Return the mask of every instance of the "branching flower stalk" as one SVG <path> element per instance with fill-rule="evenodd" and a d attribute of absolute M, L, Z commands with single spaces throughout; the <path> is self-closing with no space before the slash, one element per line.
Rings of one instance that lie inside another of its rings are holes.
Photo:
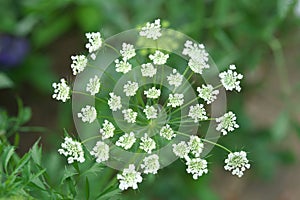
<path fill-rule="evenodd" d="M 143 180 L 143 176 L 149 174 L 157 174 L 162 165 L 159 148 L 170 144 L 174 156 L 183 160 L 187 167 L 186 170 L 195 180 L 208 173 L 208 162 L 202 154 L 206 144 L 214 145 L 223 149 L 228 155 L 224 162 L 224 169 L 232 172 L 232 174 L 241 177 L 250 166 L 246 152 L 233 152 L 225 146 L 195 134 L 191 134 L 179 131 L 178 127 L 189 127 L 193 125 L 208 122 L 214 123 L 215 130 L 224 136 L 232 132 L 239 127 L 236 116 L 233 111 L 229 111 L 221 116 L 212 116 L 207 112 L 208 106 L 213 104 L 217 100 L 221 87 L 228 91 L 241 91 L 240 83 L 244 75 L 238 74 L 236 65 L 230 65 L 227 70 L 219 73 L 219 84 L 214 85 L 205 83 L 194 86 L 195 94 L 193 99 L 188 101 L 186 92 L 187 84 L 194 84 L 190 79 L 194 76 L 200 76 L 210 68 L 209 57 L 204 45 L 187 40 L 181 48 L 182 55 L 188 57 L 187 66 L 181 74 L 179 68 L 173 68 L 168 74 L 166 66 L 170 58 L 175 55 L 170 52 L 159 48 L 160 39 L 163 35 L 160 20 L 156 19 L 153 23 L 149 22 L 139 30 L 139 36 L 142 40 L 155 42 L 155 47 L 145 56 L 135 49 L 135 44 L 124 41 L 119 48 L 107 43 L 101 36 L 100 32 L 86 33 L 87 41 L 86 47 L 89 52 L 89 56 L 73 54 L 71 68 L 74 75 L 84 74 L 89 66 L 97 70 L 97 65 L 90 65 L 90 59 L 96 60 L 101 48 L 110 48 L 119 56 L 111 63 L 114 68 L 114 72 L 127 78 L 121 87 L 121 92 L 111 90 L 107 83 L 100 76 L 94 75 L 85 83 L 85 92 L 79 91 L 73 91 L 65 79 L 61 79 L 59 83 L 53 83 L 54 91 L 53 98 L 59 101 L 66 102 L 74 95 L 83 95 L 92 99 L 104 106 L 84 105 L 77 114 L 82 123 L 87 125 L 99 122 L 100 127 L 98 135 L 86 139 L 81 142 L 75 140 L 67 135 L 58 152 L 67 157 L 68 163 L 78 162 L 83 163 L 85 159 L 82 144 L 93 141 L 94 147 L 88 150 L 97 163 L 105 163 L 110 161 L 112 148 L 120 149 L 138 154 L 144 153 L 144 157 L 137 162 L 133 161 L 136 157 L 129 159 L 127 164 L 117 176 L 120 190 L 136 189 Z M 154 84 L 142 85 L 136 79 L 132 79 L 130 75 L 136 69 L 143 80 L 148 79 L 154 80 Z M 109 73 L 105 70 L 99 69 L 107 77 L 112 80 L 109 84 L 117 84 L 114 74 Z M 178 116 L 183 109 L 187 109 L 188 113 Z M 167 76 L 160 79 L 158 74 L 162 70 L 160 75 Z M 143 125 L 148 127 L 142 129 L 138 127 Z M 105 106 L 108 112 L 101 110 Z M 138 56 L 144 56 L 144 59 L 139 59 Z M 144 64 L 138 61 L 145 60 Z M 167 87 L 162 83 L 167 82 Z M 177 138 L 186 138 L 181 140 Z"/>

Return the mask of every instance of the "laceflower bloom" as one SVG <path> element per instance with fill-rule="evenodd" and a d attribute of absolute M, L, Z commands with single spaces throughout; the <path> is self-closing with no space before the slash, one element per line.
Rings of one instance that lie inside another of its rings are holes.
<path fill-rule="evenodd" d="M 91 152 L 90 150 L 90 154 L 96 158 L 96 162 L 99 163 L 106 161 L 109 159 L 109 146 L 105 143 L 102 141 L 98 141 L 94 147 L 93 148 Z"/>
<path fill-rule="evenodd" d="M 138 188 L 138 186 L 137 184 L 142 182 L 142 178 L 141 173 L 135 170 L 135 166 L 132 164 L 130 164 L 129 167 L 124 169 L 122 173 L 117 175 L 117 178 L 119 181 L 120 182 L 119 187 L 121 190 L 126 190 L 131 187 L 131 188 L 136 189 Z"/>
<path fill-rule="evenodd" d="M 117 72 L 121 72 L 125 74 L 129 72 L 132 68 L 132 66 L 129 62 L 122 60 L 116 59 L 115 62 L 116 66 L 115 64 L 116 70 Z"/>
<path fill-rule="evenodd" d="M 114 135 L 115 128 L 113 124 L 107 120 L 104 120 L 104 124 L 103 122 L 102 127 L 100 130 L 100 134 L 102 135 L 102 140 L 103 140 L 113 137 Z"/>
<path fill-rule="evenodd" d="M 121 99 L 121 97 L 116 95 L 113 92 L 109 93 L 110 97 L 110 99 L 108 100 L 108 104 L 110 108 L 112 111 L 116 111 L 122 108 Z"/>
<path fill-rule="evenodd" d="M 60 81 L 60 83 L 53 83 L 52 86 L 54 89 L 54 95 L 53 93 L 52 98 L 56 99 L 57 100 L 61 100 L 59 101 L 66 102 L 69 98 L 70 100 L 70 91 L 71 91 L 69 86 L 68 86 L 66 81 L 63 77 Z"/>
<path fill-rule="evenodd" d="M 209 84 L 205 85 L 200 86 L 202 87 L 197 87 L 197 90 L 199 94 L 198 96 L 204 100 L 207 104 L 210 104 L 217 99 L 217 95 L 219 94 L 219 90 L 214 90 L 213 86 Z"/>
<path fill-rule="evenodd" d="M 95 107 L 88 105 L 84 107 L 83 107 L 79 113 L 77 115 L 79 119 L 80 117 L 82 121 L 85 122 L 92 123 L 97 117 L 97 112 L 95 108 Z"/>
<path fill-rule="evenodd" d="M 158 110 L 153 106 L 146 105 L 145 109 L 142 111 L 145 113 L 146 117 L 148 120 L 157 118 L 158 112 Z"/>
<path fill-rule="evenodd" d="M 172 106 L 173 108 L 178 107 L 182 105 L 183 105 L 184 101 L 184 96 L 183 94 L 179 94 L 175 93 L 176 94 L 169 94 L 169 96 L 167 106 Z"/>
<path fill-rule="evenodd" d="M 180 86 L 182 83 L 183 79 L 183 75 L 182 75 L 179 73 L 178 73 L 176 69 L 173 69 L 173 73 L 168 76 L 167 77 L 168 82 L 170 85 L 174 85 L 176 87 Z"/>
<path fill-rule="evenodd" d="M 116 146 L 119 146 L 125 149 L 126 150 L 130 149 L 132 147 L 136 140 L 135 136 L 133 132 L 128 133 L 130 134 L 126 133 L 120 137 L 116 143 Z"/>
<path fill-rule="evenodd" d="M 195 158 L 189 159 L 188 157 L 186 164 L 188 166 L 186 170 L 187 172 L 193 175 L 193 179 L 198 179 L 199 176 L 200 178 L 203 174 L 207 174 L 208 172 L 207 165 L 207 161 L 203 159 L 199 158 Z"/>
<path fill-rule="evenodd" d="M 174 154 L 180 158 L 186 158 L 189 152 L 190 152 L 190 148 L 186 142 L 185 141 L 181 141 L 181 142 L 177 144 L 173 144 L 172 147 L 173 145 L 173 150 Z"/>
<path fill-rule="evenodd" d="M 194 106 L 190 106 L 190 108 L 188 116 L 192 118 L 192 120 L 193 118 L 195 123 L 196 123 L 203 120 L 207 120 L 209 118 L 206 116 L 206 112 L 204 108 L 203 104 L 197 104 Z"/>
<path fill-rule="evenodd" d="M 142 136 L 140 146 L 139 148 L 143 150 L 147 153 L 149 154 L 152 153 L 152 149 L 153 151 L 156 147 L 156 144 L 154 140 L 147 135 L 147 133 L 145 133 L 143 137 Z"/>
<path fill-rule="evenodd" d="M 225 163 L 226 164 L 224 167 L 225 170 L 233 172 L 232 173 L 232 175 L 237 175 L 238 177 L 242 177 L 244 173 L 245 170 L 250 168 L 249 159 L 248 161 L 246 152 L 242 151 L 238 152 L 229 153 L 227 159 L 226 158 Z"/>
<path fill-rule="evenodd" d="M 161 35 L 161 30 L 160 19 L 157 19 L 153 22 L 155 23 L 149 23 L 148 21 L 145 27 L 142 27 L 141 31 L 139 32 L 140 36 L 145 37 L 149 39 L 157 40 L 162 34 Z"/>
<path fill-rule="evenodd" d="M 234 65 L 230 65 L 228 70 L 220 73 L 219 76 L 221 80 L 221 82 L 225 89 L 231 91 L 235 89 L 238 92 L 240 92 L 241 88 L 240 85 L 240 81 L 243 77 L 243 75 L 242 74 L 238 74 L 235 70 L 236 70 L 236 66 Z"/>
<path fill-rule="evenodd" d="M 193 135 L 191 136 L 190 137 L 190 141 L 189 139 L 188 145 L 190 148 L 190 153 L 192 153 L 195 157 L 199 157 L 202 152 L 204 148 L 204 145 L 200 138 L 197 136 Z"/>
<path fill-rule="evenodd" d="M 88 42 L 85 47 L 88 49 L 89 53 L 92 53 L 91 56 L 92 59 L 95 60 L 96 56 L 94 52 L 98 51 L 102 45 L 102 40 L 100 32 L 89 32 L 91 33 L 86 33 L 86 37 L 88 40 Z"/>
<path fill-rule="evenodd" d="M 176 137 L 176 135 L 173 130 L 170 126 L 171 125 L 167 124 L 161 128 L 160 131 L 160 136 L 168 140 L 170 140 L 175 137 Z"/>
<path fill-rule="evenodd" d="M 141 164 L 141 168 L 145 171 L 142 172 L 146 174 L 152 173 L 150 174 L 157 174 L 158 169 L 159 171 L 160 165 L 159 160 L 159 156 L 155 154 L 149 156 L 144 158 L 143 160 L 143 164 Z"/>
<path fill-rule="evenodd" d="M 124 116 L 124 120 L 128 122 L 129 123 L 134 123 L 136 122 L 137 112 L 135 112 L 131 109 L 126 109 L 122 111 L 122 112 Z"/>
<path fill-rule="evenodd" d="M 156 99 L 161 95 L 161 90 L 159 89 L 154 88 L 156 87 L 151 87 L 153 88 L 148 89 L 150 90 L 144 91 L 144 95 L 145 94 L 147 98 Z"/>
<path fill-rule="evenodd" d="M 128 60 L 134 57 L 136 54 L 134 47 L 132 44 L 123 43 L 122 46 L 122 50 L 120 50 L 120 54 L 122 55 L 123 60 Z"/>
<path fill-rule="evenodd" d="M 137 82 L 133 82 L 129 81 L 123 86 L 123 92 L 124 92 L 126 96 L 134 96 L 136 93 L 139 87 Z"/>
<path fill-rule="evenodd" d="M 64 141 L 61 145 L 61 149 L 58 149 L 59 154 L 62 154 L 66 157 L 69 164 L 73 163 L 75 161 L 79 161 L 77 162 L 83 163 L 85 160 L 84 156 L 84 152 L 82 146 L 80 142 L 76 141 L 69 137 L 65 137 L 64 140 Z"/>
<path fill-rule="evenodd" d="M 85 55 L 74 55 L 76 56 L 71 56 L 72 62 L 71 67 L 73 71 L 73 75 L 76 75 L 81 72 L 86 68 L 88 60 L 87 59 Z"/>
<path fill-rule="evenodd" d="M 96 75 L 95 74 L 94 78 L 90 78 L 88 84 L 87 82 L 86 90 L 88 93 L 89 91 L 91 95 L 95 95 L 95 94 L 99 93 L 101 84 L 100 81 L 99 77 Z"/>
<path fill-rule="evenodd" d="M 150 61 L 151 59 L 155 65 L 162 65 L 166 63 L 168 58 L 169 58 L 169 54 L 165 54 L 158 50 L 156 50 L 154 54 L 150 54 L 149 57 Z"/>
<path fill-rule="evenodd" d="M 217 131 L 221 131 L 223 135 L 227 135 L 228 132 L 232 132 L 233 131 L 237 128 L 239 128 L 239 126 L 236 122 L 236 117 L 234 113 L 230 111 L 227 113 L 226 113 L 222 116 L 218 118 L 216 118 L 216 121 L 218 124 L 216 128 Z"/>
<path fill-rule="evenodd" d="M 152 63 L 145 63 L 147 64 L 142 64 L 141 66 L 141 70 L 142 76 L 147 77 L 153 77 L 155 74 L 156 76 L 157 70 L 153 65 Z"/>
<path fill-rule="evenodd" d="M 189 60 L 188 65 L 193 72 L 200 74 L 202 74 L 203 69 L 205 69 L 209 68 L 208 61 L 208 53 L 207 53 L 203 44 L 199 44 L 193 43 L 194 42 L 188 40 L 185 44 L 185 48 L 184 48 L 182 53 L 183 55 L 187 55 L 190 59 Z"/>

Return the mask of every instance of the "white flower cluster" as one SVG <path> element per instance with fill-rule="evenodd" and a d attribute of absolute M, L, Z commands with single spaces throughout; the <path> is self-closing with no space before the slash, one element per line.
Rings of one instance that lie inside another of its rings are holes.
<path fill-rule="evenodd" d="M 160 19 L 157 19 L 153 22 L 155 23 L 151 23 L 147 22 L 146 26 L 142 28 L 139 34 L 140 34 L 140 36 L 155 40 L 157 40 L 162 34 L 161 35 L 161 30 Z"/>
<path fill-rule="evenodd" d="M 235 89 L 238 92 L 240 92 L 241 88 L 240 85 L 240 81 L 243 77 L 243 75 L 242 74 L 238 74 L 235 70 L 236 70 L 236 66 L 234 65 L 230 65 L 228 70 L 219 74 L 219 76 L 221 80 L 221 82 L 225 89 L 231 91 Z"/>
<path fill-rule="evenodd" d="M 96 162 L 99 163 L 106 161 L 109 159 L 109 146 L 105 143 L 102 141 L 98 141 L 90 153 L 90 154 L 96 158 Z"/>
<path fill-rule="evenodd" d="M 233 131 L 237 128 L 239 128 L 239 126 L 236 122 L 236 117 L 234 113 L 230 111 L 229 112 L 224 114 L 222 117 L 216 118 L 216 121 L 218 124 L 216 128 L 217 131 L 221 131 L 223 135 L 227 135 L 228 132 L 232 132 Z"/>
<path fill-rule="evenodd" d="M 60 81 L 60 83 L 53 83 L 52 86 L 54 89 L 54 95 L 53 93 L 52 98 L 59 100 L 63 101 L 61 102 L 66 102 L 69 98 L 70 100 L 70 91 L 71 91 L 69 86 L 67 85 L 66 80 L 62 78 Z"/>
<path fill-rule="evenodd" d="M 73 75 L 76 75 L 84 70 L 87 65 L 88 60 L 87 59 L 84 55 L 78 55 L 74 56 L 71 56 L 72 62 L 71 67 L 73 71 Z"/>
<path fill-rule="evenodd" d="M 183 105 L 184 101 L 184 96 L 183 94 L 179 94 L 175 93 L 176 94 L 169 94 L 169 100 L 168 98 L 169 102 L 168 101 L 167 106 L 172 106 L 173 108 L 178 107 L 182 105 Z"/>
<path fill-rule="evenodd" d="M 97 116 L 97 112 L 95 108 L 95 107 L 88 105 L 84 107 L 83 107 L 79 113 L 77 114 L 78 118 L 81 118 L 83 122 L 86 122 L 91 123 L 95 120 Z"/>
<path fill-rule="evenodd" d="M 190 58 L 188 64 L 188 65 L 193 72 L 200 74 L 202 74 L 203 70 L 203 69 L 207 69 L 209 68 L 208 61 L 208 53 L 207 53 L 203 44 L 199 44 L 193 43 L 194 42 L 187 40 L 184 45 L 185 47 L 183 50 L 182 54 L 185 55 L 186 55 Z"/>
<path fill-rule="evenodd" d="M 90 78 L 88 83 L 86 87 L 86 90 L 88 93 L 89 91 L 91 95 L 95 95 L 95 94 L 99 93 L 101 82 L 100 84 L 100 80 L 98 76 L 96 75 L 95 74 L 94 78 Z"/>
<path fill-rule="evenodd" d="M 225 170 L 232 171 L 233 176 L 234 175 L 237 175 L 238 177 L 242 177 L 244 173 L 245 170 L 250 168 L 250 166 L 249 161 L 248 161 L 246 152 L 242 151 L 238 152 L 230 153 L 225 161 L 226 166 L 225 164 L 224 168 Z"/>
<path fill-rule="evenodd" d="M 93 53 L 91 55 L 91 57 L 94 61 L 96 59 L 96 55 L 95 52 L 99 50 L 102 45 L 102 40 L 100 32 L 89 32 L 91 33 L 86 33 L 86 37 L 88 40 L 88 42 L 85 47 L 88 49 L 89 53 Z"/>
<path fill-rule="evenodd" d="M 64 140 L 64 141 L 61 145 L 61 149 L 58 149 L 59 154 L 62 154 L 67 157 L 67 160 L 69 164 L 74 163 L 72 162 L 77 161 L 81 163 L 85 161 L 84 154 L 84 152 L 82 146 L 80 142 L 76 141 L 69 137 L 65 137 Z"/>
<path fill-rule="evenodd" d="M 104 86 L 115 83 L 104 84 L 96 74 L 90 78 L 83 89 L 85 95 L 100 101 L 104 99 L 111 111 L 121 117 L 120 121 L 126 123 L 131 130 L 121 130 L 117 120 L 109 116 L 97 116 L 97 112 L 106 115 L 95 108 L 108 107 L 101 105 L 85 105 L 77 115 L 83 122 L 92 123 L 98 118 L 103 122 L 96 138 L 101 138 L 89 152 L 97 163 L 110 162 L 110 143 L 123 151 L 136 151 L 143 152 L 144 157 L 133 163 L 129 163 L 117 177 L 120 189 L 125 190 L 129 188 L 137 189 L 143 179 L 141 174 L 156 174 L 164 162 L 164 158 L 160 158 L 156 152 L 159 147 L 168 143 L 172 148 L 173 156 L 182 159 L 186 166 L 186 172 L 192 175 L 194 180 L 208 173 L 208 163 L 204 156 L 205 143 L 213 144 L 229 152 L 224 168 L 240 178 L 250 166 L 246 152 L 242 151 L 233 153 L 228 149 L 205 138 L 201 138 L 197 135 L 189 135 L 190 131 L 180 132 L 180 126 L 186 122 L 191 124 L 209 120 L 215 120 L 217 124 L 215 129 L 225 135 L 239 127 L 236 121 L 236 116 L 231 110 L 220 117 L 211 116 L 205 109 L 205 105 L 215 102 L 219 93 L 219 87 L 223 86 L 227 90 L 240 92 L 241 88 L 240 83 L 244 75 L 237 73 L 235 65 L 230 65 L 228 70 L 219 74 L 221 84 L 214 86 L 210 84 L 203 84 L 199 87 L 192 87 L 197 89 L 198 97 L 190 101 L 184 90 L 180 91 L 191 78 L 196 80 L 192 83 L 197 83 L 196 74 L 201 74 L 210 67 L 208 63 L 209 56 L 203 44 L 198 44 L 188 40 L 184 44 L 182 55 L 188 57 L 188 65 L 186 69 L 178 68 L 178 70 L 174 68 L 167 74 L 164 80 L 156 79 L 161 78 L 160 69 L 164 69 L 165 65 L 173 54 L 164 50 L 159 51 L 158 39 L 163 35 L 159 18 L 152 23 L 148 23 L 140 30 L 139 35 L 149 39 L 156 40 L 157 48 L 141 60 L 146 62 L 140 65 L 140 72 L 133 75 L 130 71 L 139 65 L 139 58 L 134 63 L 131 59 L 140 53 L 133 44 L 123 42 L 120 50 L 106 43 L 106 47 L 111 48 L 121 55 L 114 61 L 115 67 L 113 73 L 122 72 L 124 78 L 131 77 L 131 80 L 126 80 L 121 87 L 122 92 L 108 92 L 109 96 L 107 99 L 100 94 L 100 86 L 106 92 L 110 87 L 103 88 L 102 83 Z M 90 139 L 85 140 L 81 143 L 66 136 L 58 152 L 66 157 L 69 163 L 85 161 L 83 148 L 82 144 Z M 92 59 L 96 59 L 96 55 L 104 42 L 99 32 L 85 33 L 88 40 L 86 47 Z M 53 83 L 54 93 L 52 97 L 65 103 L 70 97 L 72 92 L 65 79 L 61 79 L 59 83 Z M 73 74 L 76 75 L 88 69 L 88 57 L 84 55 L 71 56 L 72 62 L 71 66 Z M 184 111 L 188 108 L 188 113 L 179 118 L 176 111 Z M 134 126 L 148 124 L 151 129 L 139 129 Z M 142 80 L 146 80 L 147 85 L 141 83 L 136 75 L 142 76 Z M 188 70 L 192 71 L 187 79 L 185 77 Z M 149 80 L 154 80 L 155 84 L 147 84 Z M 166 83 L 167 91 L 165 94 L 165 86 L 161 83 Z M 72 93 L 83 94 L 80 90 Z M 143 40 L 143 42 L 155 42 L 148 40 Z M 139 91 L 139 87 L 143 87 L 143 91 Z M 127 97 L 121 98 L 122 93 Z M 183 75 L 179 72 L 184 71 Z"/>

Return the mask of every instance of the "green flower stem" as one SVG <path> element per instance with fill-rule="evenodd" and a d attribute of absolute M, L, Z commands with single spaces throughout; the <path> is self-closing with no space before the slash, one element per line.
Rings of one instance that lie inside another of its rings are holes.
<path fill-rule="evenodd" d="M 87 66 L 98 70 L 102 72 L 104 73 L 102 74 L 104 74 L 109 78 L 116 83 L 117 82 L 113 77 L 111 74 L 100 68 L 96 66 L 89 64 Z"/>
<path fill-rule="evenodd" d="M 181 109 L 186 107 L 187 106 L 188 106 L 195 101 L 196 101 L 201 97 L 196 97 L 196 98 L 187 103 L 182 106 L 181 106 L 169 114 L 173 114 L 177 112 Z"/>
<path fill-rule="evenodd" d="M 115 51 L 120 57 L 121 55 L 121 54 L 116 48 L 111 45 L 107 43 L 104 43 L 104 46 L 108 47 Z"/>
<path fill-rule="evenodd" d="M 217 89 L 221 87 L 223 85 L 221 84 L 220 84 L 216 86 L 212 89 Z"/>
<path fill-rule="evenodd" d="M 224 146 L 215 142 L 213 142 L 209 140 L 201 138 L 202 141 L 216 146 L 230 153 L 231 153 L 233 152 Z M 189 137 L 191 136 L 188 134 L 177 131 L 174 131 L 177 133 L 184 136 Z"/>
<path fill-rule="evenodd" d="M 95 139 L 100 138 L 103 136 L 99 134 L 99 135 L 88 138 L 82 141 L 81 140 L 81 144 L 83 144 L 87 142 Z"/>
<path fill-rule="evenodd" d="M 95 96 L 91 95 L 90 94 L 78 91 L 72 90 L 72 93 L 77 94 L 79 94 L 91 97 L 95 98 L 95 100 L 97 100 L 103 103 L 108 103 L 102 99 L 99 98 Z"/>

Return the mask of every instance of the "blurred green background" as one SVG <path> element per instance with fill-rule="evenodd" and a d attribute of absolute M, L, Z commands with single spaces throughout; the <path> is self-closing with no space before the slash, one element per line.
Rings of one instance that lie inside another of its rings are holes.
<path fill-rule="evenodd" d="M 300 198 L 300 108 L 299 104 L 300 78 L 300 26 L 300 3 L 295 0 L 240 0 L 236 1 L 226 0 L 118 0 L 0 0 L 0 104 L 1 110 L 0 135 L 8 129 L 7 116 L 17 115 L 18 109 L 16 98 L 20 98 L 27 107 L 24 123 L 29 126 L 45 127 L 48 131 L 43 131 L 38 128 L 34 131 L 18 130 L 18 154 L 24 154 L 40 136 L 45 150 L 44 162 L 49 174 L 55 176 L 58 170 L 63 171 L 65 160 L 57 155 L 56 150 L 62 140 L 63 128 L 74 132 L 71 109 L 71 103 L 62 104 L 51 99 L 52 90 L 51 83 L 64 76 L 70 82 L 74 79 L 70 67 L 70 56 L 84 51 L 84 32 L 99 31 L 106 38 L 122 31 L 133 28 L 146 22 L 159 18 L 171 28 L 183 32 L 206 46 L 210 55 L 221 71 L 234 62 L 245 77 L 242 83 L 243 90 L 240 94 L 232 93 L 228 95 L 229 108 L 236 112 L 240 128 L 232 134 L 221 139 L 221 143 L 233 149 L 246 149 L 253 166 L 241 180 L 222 170 L 223 161 L 226 155 L 218 149 L 214 149 L 210 158 L 210 173 L 196 181 L 186 174 L 183 164 L 179 161 L 161 170 L 157 176 L 148 176 L 140 186 L 139 191 L 129 191 L 122 194 L 122 199 L 209 199 L 275 199 L 292 200 Z M 16 142 L 13 130 L 9 139 Z"/>

